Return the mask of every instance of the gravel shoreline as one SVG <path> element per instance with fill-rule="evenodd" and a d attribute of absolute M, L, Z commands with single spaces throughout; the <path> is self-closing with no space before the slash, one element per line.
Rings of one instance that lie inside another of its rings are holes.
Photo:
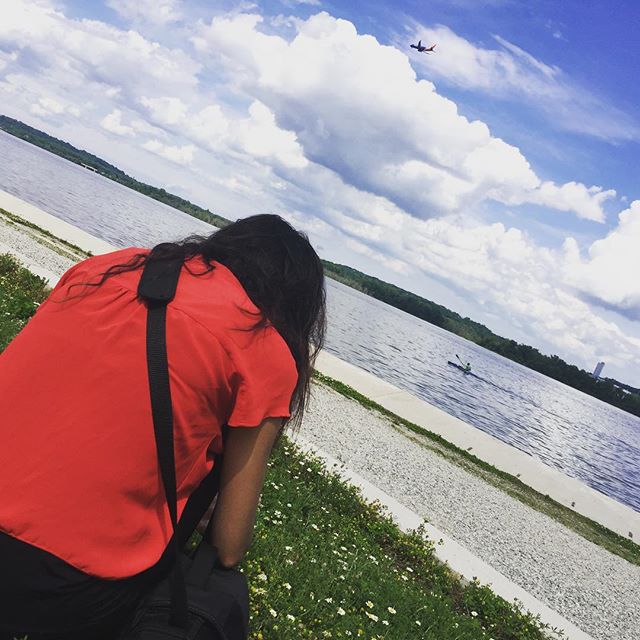
<path fill-rule="evenodd" d="M 312 400 L 299 433 L 310 443 L 325 451 L 426 519 L 504 575 L 598 640 L 640 640 L 640 568 L 588 541 L 549 517 L 531 508 L 432 451 L 421 446 L 399 432 L 387 418 L 320 384 L 314 384 Z"/>
<path fill-rule="evenodd" d="M 54 238 L 41 233 L 35 229 L 16 226 L 10 223 L 7 218 L 0 213 L 0 252 L 10 252 L 16 254 L 23 263 L 32 263 L 53 274 L 60 276 L 77 262 L 59 253 L 50 247 L 57 245 Z M 69 254 L 69 248 L 60 243 L 60 248 L 65 254 Z"/>
<path fill-rule="evenodd" d="M 459 542 L 504 575 L 598 640 L 640 640 L 640 568 L 588 541 L 547 516 L 534 510 L 434 452 L 419 445 L 397 431 L 387 418 L 320 384 L 314 384 L 312 399 L 300 432 L 309 442 L 345 463 L 348 467 L 385 491 Z M 0 253 L 11 249 L 30 262 L 60 276 L 75 263 L 36 240 L 37 232 L 10 227 L 0 215 Z"/>

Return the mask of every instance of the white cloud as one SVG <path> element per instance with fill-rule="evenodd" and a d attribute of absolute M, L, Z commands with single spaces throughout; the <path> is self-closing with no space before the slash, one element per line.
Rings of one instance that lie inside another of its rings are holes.
<path fill-rule="evenodd" d="M 273 112 L 265 105 L 259 101 L 253 101 L 248 109 L 248 117 L 226 117 L 219 104 L 212 104 L 195 113 L 191 112 L 186 104 L 178 97 L 164 97 L 152 99 L 143 96 L 139 102 L 147 108 L 153 121 L 160 125 L 165 125 L 214 151 L 241 151 L 254 158 L 275 160 L 290 168 L 304 168 L 308 163 L 294 133 L 282 129 L 277 126 Z"/>
<path fill-rule="evenodd" d="M 564 211 L 573 211 L 581 218 L 598 222 L 605 222 L 605 214 L 602 207 L 605 202 L 617 196 L 614 189 L 604 190 L 598 186 L 586 187 L 583 183 L 570 182 L 560 186 L 548 181 L 543 183 L 531 194 L 525 199 L 520 199 L 516 196 L 506 201 L 514 204 L 525 201 L 546 206 Z"/>
<path fill-rule="evenodd" d="M 37 115 L 44 115 L 53 114 L 58 115 L 64 113 L 65 109 L 62 103 L 53 98 L 45 97 L 41 97 L 37 103 L 32 105 L 31 112 Z"/>
<path fill-rule="evenodd" d="M 30 110 L 34 115 L 45 117 L 52 115 L 60 115 L 66 113 L 76 117 L 80 114 L 80 110 L 77 106 L 63 102 L 55 98 L 48 96 L 41 96 L 37 102 L 31 105 Z"/>
<path fill-rule="evenodd" d="M 182 16 L 181 8 L 182 2 L 179 0 L 107 0 L 106 4 L 113 9 L 125 19 L 132 22 L 148 22 L 154 24 L 165 25 L 179 20 Z"/>
<path fill-rule="evenodd" d="M 281 129 L 276 125 L 274 113 L 266 106 L 258 101 L 254 101 L 249 108 L 249 118 L 236 123 L 237 141 L 242 149 L 251 155 L 259 158 L 273 156 L 288 168 L 304 168 L 308 163 L 297 140 L 295 133 Z"/>
<path fill-rule="evenodd" d="M 149 98 L 144 96 L 140 98 L 140 103 L 147 108 L 153 121 L 161 125 L 175 125 L 183 122 L 187 113 L 188 107 L 180 98 L 176 97 L 165 96 L 156 98 Z"/>
<path fill-rule="evenodd" d="M 187 132 L 193 139 L 198 141 L 206 147 L 212 150 L 219 151 L 224 147 L 224 142 L 230 134 L 230 124 L 228 119 L 224 114 L 219 104 L 212 104 L 191 115 L 185 125 Z"/>
<path fill-rule="evenodd" d="M 0 50 L 0 72 L 4 71 L 14 62 L 18 59 L 18 55 L 16 51 L 8 53 Z"/>
<path fill-rule="evenodd" d="M 501 48 L 493 49 L 480 47 L 458 35 L 446 26 L 428 27 L 414 22 L 410 29 L 416 39 L 437 43 L 438 56 L 428 57 L 421 54 L 412 54 L 412 58 L 426 76 L 433 79 L 442 79 L 461 88 L 488 93 L 495 96 L 524 102 L 534 109 L 543 111 L 552 124 L 567 130 L 587 134 L 608 140 L 640 140 L 640 126 L 637 121 L 571 80 L 558 66 L 546 64 L 514 44 L 498 36 L 493 36 Z M 398 38 L 398 47 L 406 47 L 405 38 Z"/>
<path fill-rule="evenodd" d="M 195 150 L 196 150 L 194 145 L 173 146 L 165 144 L 157 140 L 153 139 L 148 141 L 142 145 L 145 149 L 178 164 L 185 165 L 191 164 L 193 160 Z"/>
<path fill-rule="evenodd" d="M 16 53 L 24 52 L 31 76 L 40 78 L 42 83 L 61 92 L 89 92 L 92 83 L 120 87 L 123 93 L 134 96 L 149 95 L 158 85 L 175 94 L 196 86 L 198 82 L 197 74 L 201 66 L 179 49 L 171 49 L 146 39 L 134 30 L 124 31 L 95 20 L 77 20 L 67 18 L 49 2 L 30 3 L 23 0 L 14 0 L 0 21 L 0 38 Z"/>
<path fill-rule="evenodd" d="M 116 108 L 100 120 L 100 126 L 105 130 L 120 136 L 130 137 L 134 137 L 139 133 L 150 134 L 154 136 L 167 136 L 166 132 L 138 118 L 129 116 L 129 124 L 123 123 L 123 114 L 122 110 Z"/>
<path fill-rule="evenodd" d="M 629 208 L 619 214 L 619 224 L 606 237 L 595 242 L 588 248 L 588 258 L 582 259 L 576 240 L 569 238 L 565 243 L 566 260 L 565 269 L 565 276 L 568 282 L 575 286 L 578 290 L 633 319 L 640 320 L 640 200 L 633 201 Z"/>
<path fill-rule="evenodd" d="M 221 62 L 234 83 L 270 108 L 279 127 L 295 133 L 307 159 L 327 167 L 357 187 L 384 196 L 418 217 L 429 217 L 468 209 L 489 198 L 504 203 L 538 202 L 563 211 L 571 210 L 588 219 L 602 218 L 602 193 L 584 185 L 543 185 L 519 149 L 491 135 L 487 126 L 479 121 L 471 122 L 459 114 L 455 104 L 437 93 L 433 84 L 418 80 L 406 56 L 395 48 L 381 45 L 371 36 L 358 34 L 352 23 L 321 13 L 296 23 L 297 34 L 291 41 L 259 31 L 261 16 L 244 14 L 214 18 L 209 26 L 201 24 L 193 41 L 195 48 L 211 59 L 211 67 L 219 69 Z M 251 47 L 238 47 L 237 42 L 251 42 Z"/>
<path fill-rule="evenodd" d="M 121 136 L 132 136 L 136 134 L 132 126 L 122 124 L 122 113 L 120 109 L 115 109 L 100 121 L 100 125 L 106 130 Z"/>

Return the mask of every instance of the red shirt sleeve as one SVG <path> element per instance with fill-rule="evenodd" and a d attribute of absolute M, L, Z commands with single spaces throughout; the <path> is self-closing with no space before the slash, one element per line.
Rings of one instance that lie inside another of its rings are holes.
<path fill-rule="evenodd" d="M 290 403 L 298 378 L 295 362 L 289 349 L 282 337 L 272 326 L 255 332 L 255 337 L 247 348 L 235 351 L 233 358 L 237 376 L 235 399 L 232 411 L 227 424 L 236 427 L 243 426 L 250 427 L 260 425 L 266 417 L 290 417 Z"/>

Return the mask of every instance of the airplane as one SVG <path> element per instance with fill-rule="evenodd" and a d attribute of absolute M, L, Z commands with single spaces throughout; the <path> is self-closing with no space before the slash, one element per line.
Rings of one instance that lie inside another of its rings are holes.
<path fill-rule="evenodd" d="M 420 52 L 430 53 L 435 51 L 434 50 L 437 44 L 434 44 L 430 47 L 426 47 L 421 44 L 421 40 L 420 39 L 417 45 L 413 44 L 410 45 L 411 48 L 415 48 L 416 49 Z"/>

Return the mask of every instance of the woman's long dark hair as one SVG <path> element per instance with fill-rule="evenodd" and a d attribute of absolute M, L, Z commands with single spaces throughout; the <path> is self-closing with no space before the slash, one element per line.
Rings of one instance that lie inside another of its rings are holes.
<path fill-rule="evenodd" d="M 228 268 L 237 278 L 254 304 L 262 312 L 253 330 L 272 324 L 288 345 L 297 366 L 298 380 L 292 396 L 289 426 L 297 430 L 308 404 L 312 371 L 316 357 L 324 342 L 326 326 L 326 307 L 323 266 L 305 234 L 296 230 L 278 215 L 264 214 L 241 219 L 207 236 L 194 234 L 180 241 L 157 244 L 149 253 L 137 253 L 125 264 L 111 265 L 98 283 L 81 283 L 90 286 L 101 286 L 110 276 L 142 268 L 148 262 L 181 257 L 186 260 L 199 255 L 208 266 L 206 271 L 193 275 L 204 275 L 215 268 L 210 261 L 218 261 Z"/>

